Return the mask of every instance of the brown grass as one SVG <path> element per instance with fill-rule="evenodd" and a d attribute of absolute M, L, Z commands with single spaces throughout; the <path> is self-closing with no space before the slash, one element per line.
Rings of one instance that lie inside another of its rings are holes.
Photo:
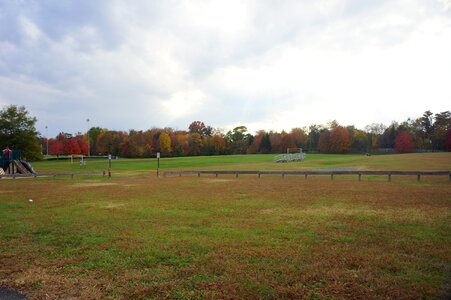
<path fill-rule="evenodd" d="M 446 287 L 451 259 L 451 226 L 450 222 L 451 188 L 447 178 L 425 178 L 418 184 L 414 178 L 394 178 L 391 183 L 373 178 L 361 182 L 345 177 L 332 181 L 323 177 L 313 177 L 306 180 L 300 177 L 266 177 L 243 176 L 236 180 L 232 175 L 220 178 L 208 177 L 189 177 L 157 178 L 153 176 L 82 180 L 50 179 L 1 182 L 0 207 L 3 211 L 0 221 L 0 285 L 18 289 L 26 293 L 30 299 L 169 298 L 222 298 L 226 299 L 295 298 L 410 299 L 439 297 Z M 31 197 L 33 204 L 27 202 Z"/>

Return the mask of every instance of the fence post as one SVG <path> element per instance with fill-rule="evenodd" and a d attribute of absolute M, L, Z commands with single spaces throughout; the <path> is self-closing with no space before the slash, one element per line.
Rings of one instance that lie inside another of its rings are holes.
<path fill-rule="evenodd" d="M 200 177 L 200 172 L 198 172 L 198 177 Z"/>
<path fill-rule="evenodd" d="M 235 174 L 237 179 L 238 178 L 238 174 L 240 173 L 236 172 Z"/>
<path fill-rule="evenodd" d="M 361 173 L 359 173 L 358 176 L 359 181 L 361 181 Z"/>
<path fill-rule="evenodd" d="M 308 174 L 305 174 L 305 180 L 307 180 Z"/>
<path fill-rule="evenodd" d="M 218 173 L 214 174 L 217 176 L 214 177 L 218 177 Z"/>
<path fill-rule="evenodd" d="M 417 175 L 417 180 L 419 183 L 420 180 L 420 176 L 422 175 L 418 174 Z"/>
<path fill-rule="evenodd" d="M 261 176 L 261 173 L 259 171 L 258 173 L 258 178 L 262 177 Z M 451 175 L 450 174 L 450 176 L 451 176 Z"/>
<path fill-rule="evenodd" d="M 284 179 L 285 175 L 284 171 L 283 173 L 282 171 L 282 179 Z"/>
<path fill-rule="evenodd" d="M 333 172 L 332 174 L 331 172 L 331 180 L 333 180 L 334 176 Z"/>
<path fill-rule="evenodd" d="M 391 173 L 388 173 L 388 181 L 391 182 Z"/>

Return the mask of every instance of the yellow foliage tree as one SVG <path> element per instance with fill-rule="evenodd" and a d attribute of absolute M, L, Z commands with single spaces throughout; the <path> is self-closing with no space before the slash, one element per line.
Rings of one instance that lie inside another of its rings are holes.
<path fill-rule="evenodd" d="M 172 152 L 171 141 L 170 137 L 166 132 L 162 132 L 159 137 L 159 139 L 160 151 L 163 153 L 170 153 Z"/>

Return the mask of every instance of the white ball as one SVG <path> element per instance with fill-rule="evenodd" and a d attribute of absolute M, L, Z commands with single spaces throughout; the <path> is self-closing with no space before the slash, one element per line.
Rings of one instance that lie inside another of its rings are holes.
<path fill-rule="evenodd" d="M 31 199 L 29 199 L 29 202 L 33 202 L 33 200 Z"/>

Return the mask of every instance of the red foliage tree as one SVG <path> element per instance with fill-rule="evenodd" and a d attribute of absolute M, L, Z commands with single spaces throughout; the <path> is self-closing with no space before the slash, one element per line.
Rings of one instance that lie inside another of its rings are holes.
<path fill-rule="evenodd" d="M 78 142 L 76 138 L 69 138 L 71 139 L 66 139 L 64 142 L 64 154 L 70 155 L 72 154 L 77 155 L 81 154 L 81 150 L 79 146 Z"/>
<path fill-rule="evenodd" d="M 49 154 L 52 155 L 60 155 L 64 154 L 64 146 L 63 142 L 54 139 L 50 139 L 49 142 Z"/>
<path fill-rule="evenodd" d="M 405 131 L 400 131 L 397 135 L 395 139 L 395 148 L 396 152 L 401 153 L 405 153 L 412 152 L 414 149 L 414 144 L 411 137 L 409 133 Z"/>
<path fill-rule="evenodd" d="M 451 129 L 448 129 L 447 132 L 447 138 L 445 146 L 447 151 L 451 151 Z"/>
<path fill-rule="evenodd" d="M 88 155 L 88 145 L 85 139 L 81 138 L 77 138 L 77 142 L 80 149 L 80 154 L 87 155 Z"/>

